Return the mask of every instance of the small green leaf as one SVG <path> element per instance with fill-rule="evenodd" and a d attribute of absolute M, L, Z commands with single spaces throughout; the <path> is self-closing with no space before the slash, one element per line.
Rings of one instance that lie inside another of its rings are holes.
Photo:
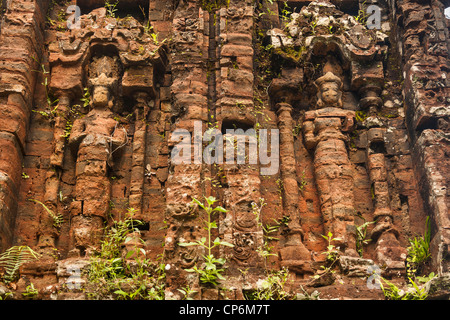
<path fill-rule="evenodd" d="M 215 197 L 211 196 L 207 198 L 205 196 L 205 198 L 207 202 L 210 206 L 216 202 L 217 201 Z"/>
<path fill-rule="evenodd" d="M 221 245 L 229 247 L 234 247 L 234 245 L 230 243 L 225 241 L 221 241 L 220 244 Z"/>
<path fill-rule="evenodd" d="M 226 209 L 220 206 L 216 206 L 218 207 L 215 207 L 213 211 L 215 211 L 224 212 L 224 213 L 228 212 Z"/>
<path fill-rule="evenodd" d="M 194 198 L 193 198 L 192 202 L 194 202 L 198 204 L 201 208 L 205 209 L 204 205 L 202 204 L 204 203 L 202 203 L 198 200 Z"/>
<path fill-rule="evenodd" d="M 117 263 L 121 263 L 122 261 L 122 259 L 120 258 L 116 258 L 111 261 L 112 264 Z"/>
<path fill-rule="evenodd" d="M 124 242 L 124 243 L 128 243 L 130 241 L 134 239 L 131 237 L 127 237 Z"/>
<path fill-rule="evenodd" d="M 118 290 L 114 291 L 115 294 L 119 294 L 123 296 L 127 296 L 127 293 L 122 290 Z"/>
<path fill-rule="evenodd" d="M 192 246 L 198 245 L 198 243 L 194 242 L 191 242 L 187 243 L 178 243 L 178 245 L 183 247 Z"/>

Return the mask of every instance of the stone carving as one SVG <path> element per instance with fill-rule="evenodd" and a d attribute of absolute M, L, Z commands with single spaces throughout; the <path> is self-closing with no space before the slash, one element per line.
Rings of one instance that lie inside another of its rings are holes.
<path fill-rule="evenodd" d="M 292 113 L 293 108 L 287 103 L 277 103 L 278 127 L 280 131 L 280 160 L 281 176 L 283 188 L 283 207 L 285 216 L 290 217 L 288 235 L 285 247 L 280 250 L 281 264 L 293 271 L 300 274 L 311 273 L 311 256 L 309 251 L 303 244 L 302 240 L 303 234 L 303 230 L 300 224 L 300 215 L 298 206 L 299 200 L 299 188 L 296 175 L 296 160 L 294 154 L 294 138 L 292 134 L 294 126 L 293 124 Z"/>
<path fill-rule="evenodd" d="M 315 83 L 318 89 L 318 93 L 317 96 L 318 100 L 316 104 L 316 109 L 321 109 L 331 107 L 342 108 L 342 83 L 341 79 L 337 77 L 331 72 L 327 72 L 325 75 L 317 79 Z"/>
<path fill-rule="evenodd" d="M 144 91 L 136 91 L 133 95 L 134 100 L 136 101 L 134 113 L 135 117 L 135 129 L 133 143 L 133 152 L 130 187 L 129 207 L 136 209 L 135 217 L 139 219 L 143 218 L 142 210 L 145 174 L 146 169 L 145 158 L 147 147 L 147 136 L 146 123 L 150 108 L 149 101 L 152 101 L 150 95 Z M 151 168 L 148 173 L 151 174 Z"/>
<path fill-rule="evenodd" d="M 234 242 L 233 253 L 233 259 L 240 265 L 250 265 L 252 261 L 251 259 L 255 254 L 257 241 L 254 233 L 248 233 L 237 231 L 233 233 Z"/>
<path fill-rule="evenodd" d="M 303 131 L 306 147 L 314 152 L 314 164 L 315 174 L 320 200 L 322 214 L 326 233 L 331 232 L 333 236 L 341 239 L 337 244 L 342 251 L 350 255 L 355 254 L 355 239 L 354 226 L 353 179 L 352 166 L 349 159 L 346 146 L 348 138 L 347 133 L 353 129 L 355 112 L 342 109 L 341 93 L 342 87 L 342 80 L 329 72 L 317 79 L 318 97 L 317 109 L 305 113 L 303 125 Z"/>
<path fill-rule="evenodd" d="M 74 255 L 78 255 L 76 247 L 84 251 L 88 245 L 95 242 L 87 230 L 104 228 L 103 223 L 110 205 L 111 193 L 107 172 L 121 148 L 128 140 L 127 133 L 114 118 L 116 112 L 121 111 L 124 96 L 134 103 L 127 108 L 135 114 L 135 121 L 133 141 L 133 155 L 130 185 L 125 188 L 124 197 L 129 189 L 129 205 L 137 210 L 135 218 L 142 219 L 142 196 L 144 181 L 147 127 L 146 125 L 149 111 L 154 105 L 154 68 L 164 69 L 164 51 L 161 46 L 157 46 L 138 21 L 130 17 L 120 22 L 116 18 L 106 17 L 106 8 L 100 8 L 80 17 L 80 27 L 66 32 L 59 32 L 49 48 L 49 59 L 51 70 L 49 88 L 55 97 L 59 99 L 54 125 L 53 151 L 50 157 L 51 170 L 47 173 L 44 201 L 50 209 L 56 212 L 61 208 L 59 198 L 62 186 L 61 176 L 65 166 L 65 151 L 69 146 L 76 161 L 74 201 L 68 210 L 73 218 L 71 225 L 69 250 L 75 248 Z M 91 104 L 81 113 L 89 113 L 74 120 L 70 116 L 73 106 L 83 94 L 83 88 L 90 90 Z M 58 237 L 55 228 L 47 228 L 48 223 L 41 226 L 39 247 L 51 246 Z M 73 121 L 71 133 L 67 140 L 66 124 Z M 44 210 L 41 219 L 50 219 Z"/>
<path fill-rule="evenodd" d="M 224 178 L 221 194 L 225 205 L 229 210 L 226 217 L 221 220 L 223 237 L 227 239 L 233 239 L 232 259 L 239 265 L 251 265 L 256 266 L 261 260 L 257 253 L 257 249 L 262 246 L 261 230 L 257 223 L 257 218 L 251 203 L 258 203 L 261 197 L 260 190 L 260 179 L 257 165 L 251 163 L 247 160 L 242 164 L 237 164 L 240 150 L 234 150 L 233 159 L 234 163 L 230 164 L 224 163 L 221 166 L 221 172 Z M 223 139 L 224 145 L 230 144 L 234 146 L 239 140 L 245 141 L 244 156 L 248 160 L 250 150 L 256 150 L 256 140 L 254 136 L 241 135 L 237 133 L 235 135 L 231 134 L 224 134 Z M 232 224 L 228 226 L 227 219 L 231 220 Z"/>
<path fill-rule="evenodd" d="M 377 150 L 376 144 L 384 146 L 384 128 L 371 128 L 367 133 L 368 138 L 367 159 L 367 164 L 373 192 L 374 196 L 374 220 L 376 223 L 371 233 L 371 237 L 377 242 L 376 252 L 377 256 L 377 261 L 385 266 L 388 274 L 401 274 L 405 271 L 404 267 L 407 251 L 400 244 L 398 239 L 401 232 L 394 226 L 394 221 L 393 214 L 390 203 L 391 201 L 389 193 L 388 178 L 385 155 Z"/>
<path fill-rule="evenodd" d="M 107 172 L 117 151 L 127 143 L 127 135 L 126 130 L 120 127 L 118 122 L 113 119 L 113 113 L 111 109 L 114 105 L 114 95 L 117 89 L 120 78 L 120 67 L 117 57 L 102 56 L 94 58 L 89 67 L 89 81 L 92 92 L 92 99 L 91 104 L 93 109 L 83 118 L 75 120 L 69 139 L 69 147 L 77 154 L 76 173 L 75 200 L 72 204 L 71 212 L 72 216 L 71 229 L 70 233 L 73 251 L 82 253 L 98 243 L 107 215 L 111 196 L 110 183 Z"/>
<path fill-rule="evenodd" d="M 12 245 L 30 245 L 46 257 L 20 269 L 20 280 L 5 287 L 16 289 L 13 298 L 21 299 L 28 283 L 33 283 L 45 299 L 84 299 L 89 249 L 96 246 L 107 217 L 120 218 L 125 207 L 135 207 L 135 218 L 146 222 L 124 242 L 122 257 L 136 258 L 138 254 L 152 260 L 161 254 L 165 268 L 165 298 L 242 299 L 260 286 L 271 269 L 289 268 L 288 288 L 299 288 L 313 270 L 318 270 L 317 290 L 328 298 L 383 298 L 383 293 L 372 280 L 383 275 L 402 285 L 408 238 L 422 234 L 426 216 L 431 217 L 431 258 L 421 276 L 434 272 L 441 276 L 450 271 L 448 201 L 448 116 L 448 26 L 442 1 L 351 1 L 347 0 L 275 1 L 229 0 L 220 8 L 213 8 L 204 1 L 121 0 L 117 7 L 105 9 L 105 0 L 71 1 L 91 13 L 80 16 L 75 28 L 68 28 L 63 16 L 70 1 L 40 1 L 8 1 L 1 15 L 0 54 L 0 253 Z M 208 126 L 224 130 L 230 126 L 280 129 L 279 172 L 267 177 L 254 165 L 172 163 L 170 153 L 176 142 L 170 139 L 175 129 L 203 133 Z M 235 246 L 215 248 L 217 255 L 226 259 L 224 281 L 214 288 L 205 286 L 186 268 L 205 267 L 202 248 L 178 246 L 182 242 L 198 241 L 207 235 L 201 226 L 204 212 L 191 201 L 212 194 L 227 211 L 216 215 L 214 235 Z M 321 236 L 330 232 L 342 241 L 333 241 L 342 251 L 334 270 L 340 277 L 320 277 L 326 245 Z M 357 249 L 361 257 L 356 257 L 354 229 L 360 218 L 372 222 L 366 231 L 372 242 Z M 380 29 L 372 29 L 357 15 L 373 4 L 381 8 Z M 260 223 L 271 225 L 275 239 L 267 244 L 275 255 L 263 261 L 259 255 L 266 240 Z M 63 214 L 64 223 L 58 228 L 47 211 L 29 199 L 38 199 L 56 214 Z M 74 110 L 88 87 L 92 103 L 74 116 Z M 60 100 L 48 119 L 39 112 L 49 110 L 45 102 L 48 97 Z M 263 198 L 266 204 L 257 220 L 252 205 Z M 449 277 L 441 277 L 427 289 L 445 282 Z M 170 64 L 166 69 L 165 49 L 170 50 Z M 184 298 L 183 290 L 197 292 Z M 203 130 L 194 130 L 198 122 Z"/>

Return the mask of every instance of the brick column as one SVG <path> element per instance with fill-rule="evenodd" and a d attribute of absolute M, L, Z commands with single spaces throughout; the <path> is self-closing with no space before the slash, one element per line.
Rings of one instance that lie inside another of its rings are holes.
<path fill-rule="evenodd" d="M 303 245 L 302 241 L 303 231 L 300 224 L 299 207 L 299 189 L 296 172 L 296 161 L 294 153 L 294 138 L 293 133 L 294 122 L 292 118 L 292 106 L 287 103 L 277 103 L 278 127 L 280 131 L 280 168 L 282 185 L 283 199 L 284 215 L 290 217 L 289 226 L 289 233 L 285 247 L 280 250 L 281 258 L 281 264 L 290 270 L 300 274 L 307 273 L 313 273 L 310 265 L 311 259 L 311 255 L 307 248 Z"/>
<path fill-rule="evenodd" d="M 33 71 L 39 69 L 36 62 L 42 54 L 43 44 L 42 23 L 44 18 L 41 10 L 46 10 L 38 5 L 36 1 L 9 1 L 1 26 L 0 45 L 0 167 L 0 252 L 12 244 L 13 231 L 17 209 L 17 194 L 21 182 L 22 164 L 23 155 L 36 79 L 38 73 Z"/>
<path fill-rule="evenodd" d="M 431 248 L 433 267 L 437 269 L 440 274 L 450 272 L 450 218 L 448 205 L 449 201 L 448 185 L 450 185 L 449 176 L 450 161 L 448 155 L 450 151 L 449 135 L 450 131 L 449 115 L 450 77 L 448 72 L 449 42 L 449 33 L 444 14 L 444 6 L 441 1 L 434 0 L 423 2 L 419 2 L 411 0 L 402 0 L 397 3 L 398 10 L 395 19 L 403 19 L 402 28 L 398 30 L 398 35 L 404 60 L 403 72 L 405 79 L 403 91 L 405 99 L 405 108 L 408 128 L 412 142 L 412 147 L 416 174 L 421 182 L 421 192 L 424 196 L 434 228 L 432 233 Z"/>

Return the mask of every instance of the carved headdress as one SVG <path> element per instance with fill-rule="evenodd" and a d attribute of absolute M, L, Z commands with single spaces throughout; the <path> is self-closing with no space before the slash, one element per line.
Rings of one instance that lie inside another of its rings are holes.
<path fill-rule="evenodd" d="M 319 78 L 315 81 L 316 85 L 320 88 L 324 83 L 329 82 L 334 82 L 338 84 L 340 89 L 341 87 L 342 89 L 342 80 L 331 72 L 330 71 L 326 73 L 326 74 Z"/>

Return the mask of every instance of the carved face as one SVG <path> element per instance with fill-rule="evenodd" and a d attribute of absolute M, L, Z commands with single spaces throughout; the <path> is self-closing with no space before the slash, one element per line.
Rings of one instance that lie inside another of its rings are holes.
<path fill-rule="evenodd" d="M 338 103 L 340 96 L 340 91 L 338 86 L 337 83 L 331 82 L 327 82 L 322 85 L 321 92 L 321 97 L 323 102 L 328 105 L 334 104 Z"/>
<path fill-rule="evenodd" d="M 328 73 L 317 80 L 316 83 L 318 90 L 318 97 L 317 108 L 334 107 L 342 108 L 342 103 L 341 99 L 342 97 L 342 90 L 341 92 L 342 83 L 340 79 L 330 72 L 326 72 Z"/>
<path fill-rule="evenodd" d="M 92 100 L 93 104 L 94 107 L 101 108 L 105 107 L 112 108 L 113 104 L 110 93 L 109 89 L 105 86 L 95 86 L 93 90 Z"/>

